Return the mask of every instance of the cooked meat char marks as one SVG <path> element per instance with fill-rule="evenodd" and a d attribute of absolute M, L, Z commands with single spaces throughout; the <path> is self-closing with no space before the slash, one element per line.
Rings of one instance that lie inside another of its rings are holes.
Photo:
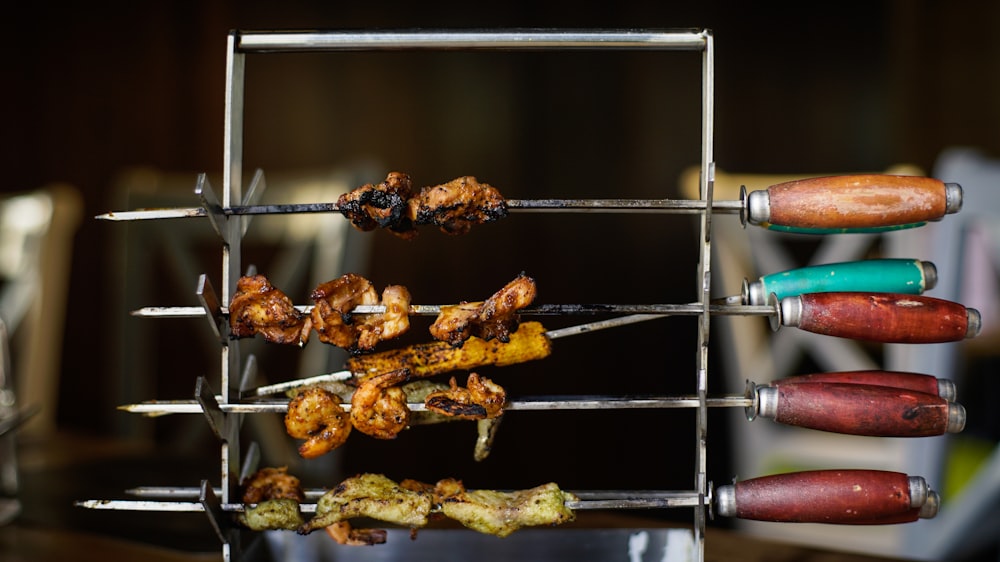
<path fill-rule="evenodd" d="M 359 305 L 376 305 L 381 303 L 373 285 L 361 275 L 349 273 L 320 285 L 310 294 L 315 304 L 310 316 L 312 327 L 316 330 L 320 341 L 343 348 L 353 353 L 370 351 L 381 341 L 396 338 L 409 330 L 409 309 L 411 297 L 407 289 L 399 285 L 388 286 L 383 292 L 381 302 L 385 307 L 386 312 L 355 317 L 350 312 Z"/>
<path fill-rule="evenodd" d="M 435 339 L 449 343 L 454 346 L 461 346 L 468 338 L 475 336 L 487 341 L 495 339 L 505 343 L 510 342 L 510 334 L 517 330 L 520 321 L 519 310 L 531 304 L 536 296 L 537 288 L 534 280 L 522 273 L 486 300 L 481 302 L 466 302 L 456 305 L 442 306 L 440 314 L 430 328 L 430 332 Z"/>
<path fill-rule="evenodd" d="M 297 448 L 301 457 L 309 459 L 318 457 L 344 444 L 350 434 L 352 427 L 351 418 L 341 405 L 341 397 L 318 386 L 303 388 L 289 403 L 284 421 L 287 433 L 294 438 L 306 440 Z"/>
<path fill-rule="evenodd" d="M 430 393 L 425 400 L 425 406 L 432 411 L 462 419 L 477 420 L 501 416 L 506 402 L 506 392 L 502 387 L 485 377 L 481 377 L 475 373 L 470 373 L 467 380 L 466 389 L 457 385 L 455 377 L 451 377 L 449 389 Z"/>
<path fill-rule="evenodd" d="M 242 276 L 238 281 L 229 309 L 230 338 L 245 338 L 260 334 L 266 341 L 283 344 L 302 344 L 308 339 L 309 328 L 307 318 L 294 305 L 289 297 L 271 285 L 264 275 Z"/>
<path fill-rule="evenodd" d="M 466 234 L 474 224 L 481 224 L 505 218 L 508 213 L 506 202 L 498 190 L 489 184 L 478 182 L 474 176 L 463 176 L 444 184 L 422 188 L 419 194 L 409 202 L 410 216 L 414 223 L 418 225 L 431 224 L 439 227 L 442 232 L 452 235 Z"/>
<path fill-rule="evenodd" d="M 339 210 L 358 230 L 367 231 L 383 228 L 404 239 L 411 239 L 418 234 L 414 226 L 423 225 L 435 225 L 445 234 L 458 235 L 467 233 L 474 224 L 481 224 L 507 217 L 507 203 L 498 190 L 488 184 L 478 182 L 474 176 L 462 176 L 444 184 L 424 187 L 415 195 L 409 175 L 399 172 L 391 172 L 383 182 L 377 185 L 366 184 L 340 196 L 338 203 Z"/>
<path fill-rule="evenodd" d="M 413 222 L 409 215 L 409 201 L 413 195 L 412 182 L 407 174 L 392 171 L 379 185 L 366 184 L 350 192 L 341 195 L 338 201 L 338 207 L 342 214 L 349 219 L 356 228 L 363 231 L 370 231 L 379 228 L 385 228 L 404 238 L 411 238 L 416 235 Z"/>
<path fill-rule="evenodd" d="M 305 496 L 298 478 L 287 473 L 287 467 L 267 467 L 259 470 L 245 479 L 241 484 L 243 491 L 242 502 L 252 504 L 271 499 L 293 499 L 301 502 L 305 500 Z"/>
<path fill-rule="evenodd" d="M 528 489 L 509 492 L 487 490 L 467 490 L 461 481 L 453 478 L 442 479 L 434 485 L 408 479 L 398 483 L 380 474 L 359 474 L 346 480 L 322 496 L 317 503 L 315 517 L 300 528 L 299 532 L 304 534 L 354 517 L 367 517 L 416 529 L 425 525 L 433 515 L 441 513 L 471 529 L 500 537 L 508 536 L 521 527 L 539 525 L 556 525 L 574 520 L 575 513 L 566 506 L 566 502 L 579 499 L 574 495 L 563 491 L 553 482 Z"/>

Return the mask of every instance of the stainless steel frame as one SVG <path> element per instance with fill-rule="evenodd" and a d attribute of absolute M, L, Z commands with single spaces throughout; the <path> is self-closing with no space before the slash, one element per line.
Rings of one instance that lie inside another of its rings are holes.
<path fill-rule="evenodd" d="M 221 200 L 216 201 L 205 177 L 200 177 L 197 191 L 222 241 L 222 295 L 217 297 L 204 275 L 196 291 L 205 313 L 220 341 L 221 390 L 217 396 L 201 378 L 196 391 L 197 411 L 202 411 L 221 442 L 220 487 L 214 488 L 205 481 L 199 490 L 187 490 L 186 495 L 199 498 L 197 502 L 138 501 L 97 503 L 89 507 L 163 511 L 206 511 L 221 541 L 225 561 L 240 559 L 240 531 L 224 514 L 240 509 L 237 491 L 241 476 L 239 429 L 244 413 L 238 406 L 243 382 L 252 378 L 255 363 L 252 357 L 242 357 L 238 340 L 227 339 L 218 313 L 229 305 L 238 278 L 243 274 L 240 243 L 251 216 L 226 216 L 217 210 L 240 205 L 251 205 L 264 189 L 263 175 L 256 175 L 244 195 L 242 178 L 243 166 L 244 72 L 247 54 L 286 52 L 426 50 L 636 50 L 700 52 L 702 57 L 701 203 L 695 211 L 701 214 L 698 301 L 691 312 L 699 318 L 695 376 L 696 393 L 684 400 L 696 411 L 695 472 L 691 491 L 659 492 L 649 506 L 670 507 L 694 507 L 691 554 L 684 559 L 704 559 L 704 533 L 711 502 L 711 488 L 706 475 L 708 387 L 713 189 L 714 63 L 713 38 L 708 30 L 675 30 L 668 31 L 624 30 L 568 31 L 558 30 L 509 30 L 499 31 L 295 32 L 230 32 L 227 50 L 223 183 Z"/>

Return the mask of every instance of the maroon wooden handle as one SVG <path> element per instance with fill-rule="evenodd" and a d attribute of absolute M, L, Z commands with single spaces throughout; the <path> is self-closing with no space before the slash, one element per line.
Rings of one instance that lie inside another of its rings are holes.
<path fill-rule="evenodd" d="M 886 175 L 851 175 L 804 179 L 770 186 L 767 190 L 770 204 L 770 223 L 805 228 L 867 228 L 911 224 L 940 219 L 947 213 L 947 196 L 945 183 L 933 178 Z"/>
<path fill-rule="evenodd" d="M 935 343 L 959 341 L 970 335 L 969 310 L 957 303 L 924 296 L 881 293 L 812 293 L 790 298 L 800 298 L 801 308 L 797 326 L 801 329 L 816 333 L 853 339 L 890 343 Z"/>
<path fill-rule="evenodd" d="M 817 373 L 798 375 L 773 381 L 769 384 L 776 387 L 786 384 L 818 382 L 827 382 L 851 384 L 862 384 L 882 386 L 904 389 L 935 395 L 939 395 L 939 382 L 937 378 L 931 375 L 917 373 L 897 371 L 869 370 L 861 370 L 857 371 L 849 371 Z"/>
<path fill-rule="evenodd" d="M 920 437 L 946 434 L 949 427 L 949 402 L 935 394 L 866 384 L 815 382 L 808 384 L 785 384 L 778 386 L 775 421 L 788 425 L 844 434 L 886 437 Z"/>
<path fill-rule="evenodd" d="M 822 470 L 790 473 L 760 477 L 735 483 L 735 509 L 737 517 L 764 521 L 856 524 L 899 516 L 912 510 L 909 477 L 902 473 L 872 470 Z"/>

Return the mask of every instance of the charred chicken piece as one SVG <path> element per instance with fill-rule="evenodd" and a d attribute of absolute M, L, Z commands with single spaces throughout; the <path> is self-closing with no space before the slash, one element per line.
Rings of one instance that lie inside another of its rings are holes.
<path fill-rule="evenodd" d="M 287 433 L 292 437 L 306 440 L 298 448 L 299 455 L 307 459 L 316 458 L 344 444 L 352 429 L 351 416 L 342 408 L 340 396 L 319 387 L 309 387 L 300 391 L 289 403 L 284 421 Z"/>
<path fill-rule="evenodd" d="M 305 498 L 299 479 L 287 473 L 287 467 L 261 469 L 242 482 L 244 511 L 238 514 L 239 522 L 254 530 L 296 530 L 304 523 L 299 506 Z"/>
<path fill-rule="evenodd" d="M 574 501 L 578 499 L 575 495 L 563 491 L 554 483 L 545 484 L 531 489 L 508 492 L 489 490 L 479 490 L 467 491 L 460 485 L 442 496 L 441 511 L 448 517 L 457 521 L 466 527 L 485 534 L 506 537 L 523 526 L 556 525 L 575 520 L 575 513 L 565 505 L 567 501 Z"/>
<path fill-rule="evenodd" d="M 442 306 L 440 314 L 430 328 L 430 332 L 435 339 L 447 342 L 454 346 L 461 346 L 469 338 L 473 336 L 489 341 L 495 338 L 502 342 L 509 342 L 510 334 L 516 331 L 520 321 L 519 310 L 530 305 L 536 297 L 537 288 L 533 279 L 522 273 L 483 302 L 467 302 L 449 306 Z"/>
<path fill-rule="evenodd" d="M 579 500 L 575 495 L 561 490 L 555 483 L 548 483 L 531 489 L 509 492 L 486 490 L 467 490 L 460 480 L 450 478 L 442 479 L 434 485 L 408 479 L 398 483 L 380 474 L 367 473 L 349 478 L 322 496 L 316 503 L 316 516 L 298 529 L 303 535 L 354 518 L 365 517 L 415 529 L 425 526 L 431 517 L 442 514 L 477 532 L 504 537 L 525 526 L 556 525 L 573 521 L 576 515 L 566 506 L 566 502 Z M 344 529 L 338 528 L 331 531 L 343 535 Z"/>
<path fill-rule="evenodd" d="M 242 501 L 247 504 L 254 504 L 269 499 L 292 499 L 298 501 L 304 501 L 305 497 L 299 478 L 287 473 L 287 467 L 267 467 L 259 470 L 244 480 L 241 484 L 243 488 Z"/>
<path fill-rule="evenodd" d="M 383 182 L 377 185 L 366 184 L 340 196 L 337 203 L 339 211 L 360 231 L 371 231 L 379 228 L 383 228 L 404 239 L 410 239 L 417 235 L 413 222 L 409 214 L 409 202 L 413 195 L 412 183 L 407 173 L 391 172 Z"/>
<path fill-rule="evenodd" d="M 307 523 L 299 528 L 299 533 L 306 534 L 318 529 L 325 528 L 335 523 L 355 518 L 365 517 L 412 528 L 425 526 L 432 507 L 430 494 L 406 490 L 384 475 L 367 473 L 354 476 L 345 480 L 317 500 L 315 516 Z"/>
<path fill-rule="evenodd" d="M 461 419 L 472 420 L 478 420 L 497 417 L 501 415 L 506 401 L 506 393 L 503 388 L 485 377 L 481 377 L 475 373 L 469 373 L 466 389 L 457 385 L 455 378 L 451 377 L 448 390 L 431 393 L 425 400 L 425 405 L 429 410 Z"/>
<path fill-rule="evenodd" d="M 422 188 L 417 196 L 409 200 L 409 215 L 416 225 L 433 224 L 446 234 L 455 235 L 467 234 L 473 224 L 482 224 L 505 218 L 508 213 L 506 201 L 497 189 L 488 184 L 478 182 L 474 176 L 463 176 L 446 183 Z"/>
<path fill-rule="evenodd" d="M 315 305 L 310 315 L 311 325 L 320 341 L 343 348 L 353 353 L 371 351 L 378 342 L 397 337 L 409 330 L 409 309 L 411 297 L 407 289 L 400 285 L 389 286 L 383 291 L 382 302 L 386 309 L 384 313 L 354 316 L 350 312 L 359 305 L 380 305 L 378 294 L 370 281 L 359 275 L 348 273 L 336 279 L 321 284 L 315 288 L 311 295 Z"/>
<path fill-rule="evenodd" d="M 310 327 L 307 317 L 296 308 L 290 298 L 272 285 L 266 277 L 260 274 L 241 277 L 237 282 L 237 286 L 229 307 L 230 334 L 232 338 L 247 338 L 259 334 L 268 342 L 283 344 L 304 344 L 308 339 Z"/>

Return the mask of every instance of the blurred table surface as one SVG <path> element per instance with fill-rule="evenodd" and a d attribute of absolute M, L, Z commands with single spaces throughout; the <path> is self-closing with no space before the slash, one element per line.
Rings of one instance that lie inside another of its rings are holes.
<path fill-rule="evenodd" d="M 74 506 L 75 501 L 87 499 L 120 499 L 126 489 L 155 482 L 179 486 L 197 482 L 216 468 L 212 458 L 208 464 L 199 455 L 181 454 L 176 451 L 154 451 L 142 446 L 112 443 L 73 436 L 69 442 L 50 443 L 39 449 L 28 447 L 21 456 L 21 514 L 11 522 L 0 527 L 0 561 L 13 562 L 140 560 L 147 562 L 222 560 L 222 546 L 203 513 L 163 513 L 93 510 Z M 832 562 L 889 562 L 890 558 L 826 550 L 750 537 L 735 531 L 711 526 L 706 530 L 705 561 Z M 568 525 L 576 529 L 645 528 L 677 525 L 614 512 L 579 512 L 577 521 Z M 473 532 L 457 528 L 460 533 Z"/>

